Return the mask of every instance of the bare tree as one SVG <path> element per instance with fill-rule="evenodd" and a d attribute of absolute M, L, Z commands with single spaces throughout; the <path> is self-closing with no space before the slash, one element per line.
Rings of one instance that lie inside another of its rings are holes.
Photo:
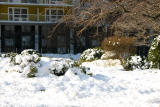
<path fill-rule="evenodd" d="M 138 39 L 139 40 L 138 45 L 144 44 L 148 45 L 149 40 L 151 35 L 154 34 L 159 34 L 160 29 L 160 0 L 135 0 L 133 4 L 131 1 L 131 5 L 124 6 L 127 11 L 128 9 L 128 12 L 124 13 L 115 21 L 113 23 L 110 28 L 115 30 L 114 34 L 117 35 L 123 35 L 132 36 L 136 36 Z M 127 1 L 129 0 L 125 0 Z M 123 2 L 122 3 L 123 5 Z"/>
<path fill-rule="evenodd" d="M 142 42 L 143 40 L 145 45 L 146 41 L 151 37 L 148 36 L 154 33 L 159 33 L 160 23 L 160 0 L 81 0 L 80 5 L 76 6 L 67 13 L 71 13 L 70 14 L 63 17 L 63 20 L 60 21 L 57 26 L 63 23 L 77 30 L 77 35 L 81 35 L 84 31 L 91 27 L 92 27 L 96 28 L 94 34 L 95 36 L 99 35 L 103 32 L 110 31 L 109 35 L 120 35 L 124 36 L 124 35 L 137 37 L 141 42 L 138 43 L 144 43 Z M 100 32 L 99 29 L 101 26 L 102 30 Z M 56 29 L 56 28 L 57 27 L 53 28 Z"/>

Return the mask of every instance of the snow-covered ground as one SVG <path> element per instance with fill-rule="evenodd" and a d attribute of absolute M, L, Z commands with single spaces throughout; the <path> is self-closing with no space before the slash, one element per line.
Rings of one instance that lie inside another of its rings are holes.
<path fill-rule="evenodd" d="M 6 65 L 6 61 L 2 58 L 0 61 L 0 107 L 58 107 L 117 107 L 159 107 L 160 101 L 160 70 L 148 70 L 124 71 L 118 60 L 111 61 L 113 60 L 106 61 L 100 60 L 92 62 L 84 63 L 83 62 L 83 66 L 89 67 L 94 76 L 88 76 L 83 74 L 75 75 L 74 72 L 78 69 L 72 68 L 69 69 L 64 76 L 58 77 L 54 75 L 50 74 L 46 75 L 42 75 L 34 78 L 28 78 L 21 74 L 24 73 L 10 72 L 5 72 L 1 69 Z M 42 67 L 45 73 L 45 66 L 47 67 L 47 63 L 48 59 L 43 57 L 40 62 L 45 62 L 46 65 Z M 65 55 L 57 55 L 60 57 L 62 56 L 66 58 L 69 56 L 74 57 L 76 60 L 79 56 Z M 49 55 L 52 56 L 57 56 L 55 55 Z"/>

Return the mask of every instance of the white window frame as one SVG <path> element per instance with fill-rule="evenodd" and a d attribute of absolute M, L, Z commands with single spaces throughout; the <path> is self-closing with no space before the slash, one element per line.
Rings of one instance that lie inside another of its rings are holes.
<path fill-rule="evenodd" d="M 28 21 L 29 20 L 28 15 L 28 8 L 16 7 L 8 7 L 8 20 L 10 21 Z M 15 15 L 21 15 L 19 16 L 26 15 L 27 15 L 27 18 L 21 18 L 23 17 L 17 18 L 15 18 Z M 27 14 L 21 14 L 21 10 L 23 9 L 26 9 L 27 10 Z M 20 14 L 15 14 L 15 9 L 20 9 Z M 11 20 L 10 20 L 9 16 L 12 15 L 13 19 Z M 12 14 L 9 13 L 9 10 L 12 9 Z M 24 19 L 26 20 L 23 20 Z"/>
<path fill-rule="evenodd" d="M 45 21 L 57 21 L 60 19 L 58 18 L 59 16 L 62 17 L 64 16 L 64 7 L 63 9 L 59 8 L 46 8 L 45 11 Z M 56 15 L 51 15 L 51 10 L 56 10 Z M 58 10 L 62 10 L 63 11 L 63 15 L 58 15 Z M 47 15 L 47 10 L 49 10 L 49 15 Z M 53 20 L 55 19 L 51 17 L 54 16 L 56 17 L 55 20 Z M 49 17 L 49 20 L 48 19 Z"/>

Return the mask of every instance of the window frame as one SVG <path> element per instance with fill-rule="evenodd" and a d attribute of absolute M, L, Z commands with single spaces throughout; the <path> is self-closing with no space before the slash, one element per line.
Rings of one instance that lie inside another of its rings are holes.
<path fill-rule="evenodd" d="M 45 21 L 58 21 L 60 18 L 57 17 L 63 17 L 64 15 L 64 8 L 46 8 L 45 11 Z M 63 11 L 63 14 L 61 15 L 58 14 L 58 11 L 61 10 Z M 56 10 L 56 14 L 54 15 L 52 15 L 52 10 Z M 47 14 L 48 12 L 46 11 L 49 11 L 49 15 Z M 53 18 L 54 17 L 56 18 Z"/>
<path fill-rule="evenodd" d="M 10 21 L 28 21 L 29 17 L 28 19 L 28 13 L 29 12 L 28 9 L 29 8 L 17 7 L 8 7 L 8 20 Z M 20 10 L 20 14 L 16 14 L 15 13 L 15 9 L 19 9 Z M 22 14 L 22 11 L 23 9 L 28 10 L 26 11 L 27 13 L 25 14 Z M 19 17 L 17 18 L 14 16 L 17 15 L 18 16 L 19 15 Z M 10 13 L 10 8 L 12 11 L 12 13 Z M 26 18 L 21 17 L 24 16 L 25 16 L 26 15 Z M 12 17 L 11 20 L 10 19 L 10 15 Z M 26 20 L 23 20 L 24 19 Z"/>

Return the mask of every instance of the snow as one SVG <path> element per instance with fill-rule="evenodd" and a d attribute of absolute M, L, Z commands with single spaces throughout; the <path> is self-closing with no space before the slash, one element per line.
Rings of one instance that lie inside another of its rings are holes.
<path fill-rule="evenodd" d="M 4 72 L 4 68 L 10 60 L 9 58 L 0 58 L 0 107 L 14 107 L 18 106 L 23 107 L 58 107 L 71 107 L 75 106 L 76 107 L 108 107 L 158 107 L 160 103 L 160 71 L 155 69 L 149 70 L 124 71 L 118 60 L 99 60 L 91 62 L 83 63 L 82 65 L 90 68 L 90 69 L 94 76 L 89 76 L 79 72 L 79 68 L 71 68 L 67 71 L 65 75 L 58 77 L 54 75 L 49 73 L 48 69 L 52 66 L 51 62 L 55 60 L 60 60 L 62 64 L 63 62 L 62 58 L 58 58 L 59 54 L 56 59 L 52 58 L 42 57 L 39 63 L 41 66 L 38 68 L 39 72 L 35 78 L 28 78 L 23 75 L 23 73 L 13 72 Z M 71 55 L 61 55 L 66 58 Z M 17 62 L 19 62 L 21 58 L 17 58 Z M 76 71 L 77 75 L 74 75 Z M 10 66 L 7 67 L 10 68 Z"/>
<path fill-rule="evenodd" d="M 108 51 L 104 53 L 101 57 L 102 60 L 110 59 L 110 58 L 115 56 L 116 55 L 115 52 L 111 51 Z"/>
<path fill-rule="evenodd" d="M 139 56 L 131 56 L 131 62 L 129 63 L 139 64 L 142 60 L 143 59 Z"/>
<path fill-rule="evenodd" d="M 85 62 L 81 65 L 84 66 L 91 68 L 93 67 L 94 68 L 96 66 L 100 68 L 101 67 L 103 67 L 103 70 L 105 68 L 109 69 L 107 68 L 114 68 L 112 67 L 117 68 L 123 68 L 121 64 L 120 60 L 114 59 L 116 60 L 109 59 L 107 60 L 97 60 L 90 62 Z"/>

